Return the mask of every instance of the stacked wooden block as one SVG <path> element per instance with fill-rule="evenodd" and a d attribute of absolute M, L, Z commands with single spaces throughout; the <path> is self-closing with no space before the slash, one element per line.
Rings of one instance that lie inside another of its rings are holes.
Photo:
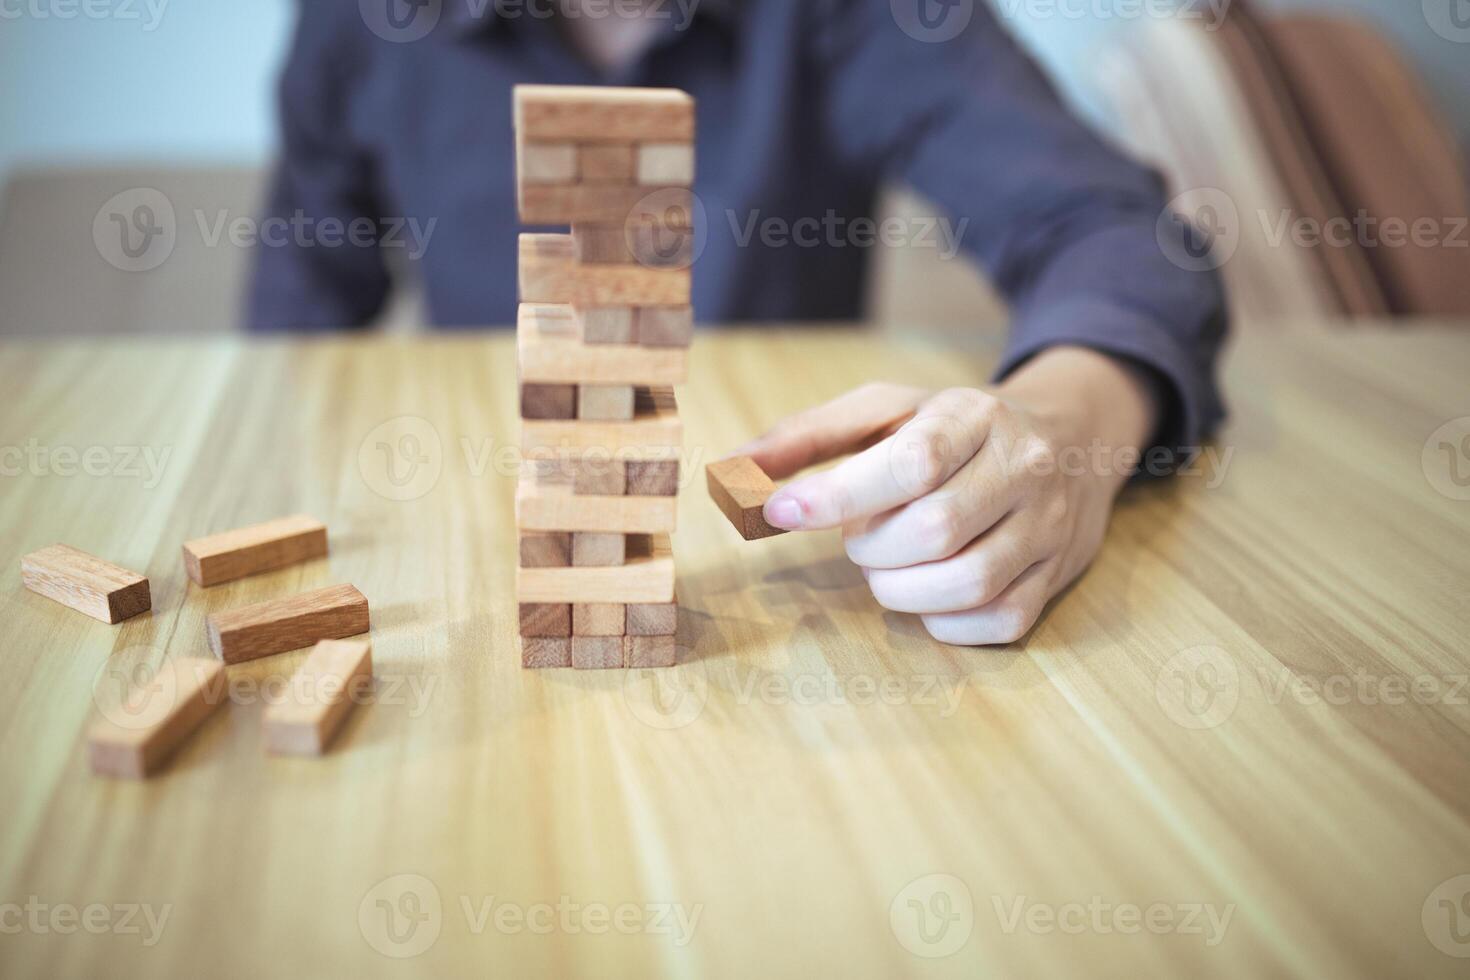
<path fill-rule="evenodd" d="M 693 231 L 694 102 L 687 94 L 672 90 L 519 85 L 514 92 L 518 208 L 525 224 L 570 226 L 570 234 L 523 234 L 519 250 L 518 358 L 524 465 L 516 493 L 519 558 L 517 584 L 524 667 L 667 667 L 675 661 L 674 565 L 668 535 L 674 530 L 682 430 L 672 387 L 685 381 L 692 330 L 690 295 Z"/>

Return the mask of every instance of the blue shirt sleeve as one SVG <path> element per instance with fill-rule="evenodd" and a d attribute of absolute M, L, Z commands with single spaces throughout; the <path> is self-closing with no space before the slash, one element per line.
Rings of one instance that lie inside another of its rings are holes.
<path fill-rule="evenodd" d="M 370 64 L 355 34 L 353 21 L 341 15 L 343 4 L 309 2 L 298 5 L 300 19 L 279 86 L 280 152 L 262 213 L 254 270 L 246 300 L 246 327 L 256 331 L 315 330 L 364 326 L 381 310 L 391 285 L 379 245 L 379 214 L 373 158 L 354 133 L 354 91 Z"/>
<path fill-rule="evenodd" d="M 962 32 L 944 41 L 922 30 L 905 30 L 890 0 L 832 0 L 813 4 L 813 37 L 829 141 L 846 165 L 903 180 L 965 226 L 961 248 L 984 266 L 1011 305 L 1012 325 L 997 373 L 1002 378 L 1049 345 L 1082 345 L 1143 365 L 1153 375 L 1165 407 L 1155 445 L 1172 450 L 1200 445 L 1224 417 L 1215 371 L 1227 323 L 1223 290 L 1217 273 L 1186 270 L 1168 259 L 1158 236 L 1189 233 L 1178 221 L 1159 221 L 1166 205 L 1159 176 L 1112 149 L 1069 112 L 1035 64 L 1023 53 L 981 0 L 937 8 L 969 19 Z"/>

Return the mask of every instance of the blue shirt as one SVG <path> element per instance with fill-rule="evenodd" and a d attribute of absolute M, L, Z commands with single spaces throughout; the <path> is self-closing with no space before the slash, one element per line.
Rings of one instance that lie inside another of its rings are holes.
<path fill-rule="evenodd" d="M 395 275 L 417 276 L 432 324 L 448 327 L 515 322 L 517 261 L 511 87 L 522 82 L 677 87 L 697 99 L 697 197 L 704 204 L 708 237 L 694 276 L 695 317 L 704 322 L 857 318 L 873 247 L 868 224 L 880 185 L 901 180 L 935 203 L 964 254 L 981 263 L 1013 309 L 1000 377 L 1051 344 L 1085 345 L 1147 366 L 1165 397 L 1160 442 L 1169 448 L 1198 444 L 1223 416 L 1213 371 L 1226 324 L 1218 276 L 1169 259 L 1163 247 L 1193 246 L 1182 223 L 1158 220 L 1166 204 L 1158 177 L 1106 145 L 1064 109 L 1053 89 L 980 0 L 672 0 L 654 8 L 664 20 L 658 41 L 626 70 L 601 75 L 574 53 L 547 12 L 564 5 L 545 0 L 305 0 L 280 89 L 282 154 L 266 207 L 280 233 L 258 250 L 246 319 L 253 329 L 324 329 L 364 325 L 382 308 Z M 909 224 L 904 236 L 938 235 Z"/>

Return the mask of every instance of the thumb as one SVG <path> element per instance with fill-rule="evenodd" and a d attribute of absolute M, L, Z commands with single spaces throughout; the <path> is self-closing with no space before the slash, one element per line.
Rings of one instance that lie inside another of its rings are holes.
<path fill-rule="evenodd" d="M 811 466 L 860 450 L 888 436 L 912 416 L 916 410 L 931 394 L 923 388 L 873 382 L 852 390 L 832 400 L 787 417 L 759 437 L 733 451 L 731 456 L 748 455 L 773 479 L 783 479 Z"/>

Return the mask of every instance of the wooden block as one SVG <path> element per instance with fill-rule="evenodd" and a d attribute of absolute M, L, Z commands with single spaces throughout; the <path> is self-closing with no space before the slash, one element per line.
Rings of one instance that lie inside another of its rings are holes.
<path fill-rule="evenodd" d="M 563 420 L 576 418 L 576 386 L 567 384 L 554 384 L 534 382 L 521 384 L 520 388 L 521 418 L 526 419 L 544 419 Z"/>
<path fill-rule="evenodd" d="M 645 348 L 629 344 L 584 342 L 582 321 L 573 316 L 570 306 L 522 304 L 518 318 L 517 341 L 520 376 L 523 382 L 658 385 L 667 386 L 684 383 L 687 378 L 688 350 L 676 348 Z"/>
<path fill-rule="evenodd" d="M 618 567 L 589 567 L 517 569 L 517 599 L 521 602 L 550 602 L 665 603 L 673 601 L 675 584 L 675 566 L 667 535 L 629 535 L 626 551 L 626 564 Z"/>
<path fill-rule="evenodd" d="M 578 165 L 578 150 L 575 144 L 568 142 L 555 143 L 519 143 L 517 174 L 520 182 L 565 184 L 577 181 Z"/>
<path fill-rule="evenodd" d="M 689 187 L 693 185 L 695 174 L 695 151 L 692 142 L 675 143 L 644 143 L 638 147 L 637 162 L 637 183 L 641 185 Z"/>
<path fill-rule="evenodd" d="M 624 637 L 620 636 L 572 636 L 571 641 L 571 651 L 572 667 L 579 669 L 599 669 L 622 668 Z"/>
<path fill-rule="evenodd" d="M 533 459 L 555 456 L 573 456 L 594 452 L 628 460 L 667 459 L 676 456 L 682 442 L 682 427 L 672 389 L 671 388 L 635 389 L 634 417 L 631 421 L 611 422 L 548 420 L 525 420 L 522 425 L 522 451 L 526 458 Z"/>
<path fill-rule="evenodd" d="M 632 385 L 579 385 L 577 393 L 577 417 L 582 420 L 601 421 L 632 421 L 634 414 L 634 389 Z"/>
<path fill-rule="evenodd" d="M 668 460 L 637 460 L 625 462 L 626 477 L 625 494 L 631 496 L 667 497 L 675 496 L 678 491 L 679 465 L 677 458 Z"/>
<path fill-rule="evenodd" d="M 623 460 L 595 458 L 585 458 L 571 461 L 573 494 L 577 496 L 624 496 L 627 488 L 627 464 Z"/>
<path fill-rule="evenodd" d="M 572 542 L 572 567 L 597 567 L 620 566 L 626 562 L 626 535 L 622 533 L 592 532 L 574 532 Z"/>
<path fill-rule="evenodd" d="M 321 756 L 355 704 L 372 686 L 371 641 L 365 640 L 324 640 L 319 642 L 291 679 L 284 699 L 268 706 L 264 713 L 263 728 L 267 752 L 275 754 Z"/>
<path fill-rule="evenodd" d="M 578 172 L 581 181 L 588 182 L 632 183 L 636 164 L 633 144 L 584 144 L 578 148 Z"/>
<path fill-rule="evenodd" d="M 654 268 L 685 268 L 692 264 L 696 238 L 685 220 L 670 222 L 666 213 L 653 220 L 644 219 L 622 224 L 594 224 L 578 223 L 572 225 L 574 253 L 578 262 L 586 264 L 642 265 Z"/>
<path fill-rule="evenodd" d="M 344 584 L 322 588 L 292 596 L 262 602 L 208 616 L 207 628 L 210 647 L 225 663 L 231 664 L 313 645 L 324 639 L 339 639 L 368 632 L 370 625 L 369 602 L 354 586 Z"/>
<path fill-rule="evenodd" d="M 223 664 L 203 658 L 179 658 L 164 662 L 148 684 L 129 692 L 123 709 L 129 717 L 125 726 L 111 719 L 99 719 L 89 730 L 88 749 L 91 768 L 96 774 L 126 778 L 143 778 L 158 770 L 170 755 L 226 697 L 226 679 Z"/>
<path fill-rule="evenodd" d="M 294 515 L 215 534 L 185 542 L 183 549 L 184 564 L 189 577 L 200 586 L 210 586 L 327 555 L 327 532 L 324 523 L 306 515 Z"/>
<path fill-rule="evenodd" d="M 640 344 L 650 347 L 689 347 L 693 338 L 693 325 L 692 306 L 642 307 L 637 312 L 636 335 Z"/>
<path fill-rule="evenodd" d="M 768 524 L 761 513 L 764 503 L 778 488 L 751 458 L 743 456 L 711 463 L 706 466 L 708 490 L 712 499 L 746 540 L 752 540 L 780 534 L 785 532 Z"/>
<path fill-rule="evenodd" d="M 581 319 L 581 339 L 588 344 L 631 344 L 636 342 L 635 323 L 635 312 L 633 307 L 589 307 L 578 311 Z M 655 382 L 663 379 L 641 378 L 644 382 Z"/>
<path fill-rule="evenodd" d="M 513 90 L 514 125 L 518 138 L 528 141 L 643 142 L 693 142 L 695 128 L 695 101 L 686 93 L 675 89 L 627 88 L 604 86 L 516 85 Z"/>
<path fill-rule="evenodd" d="M 573 603 L 572 612 L 573 621 L 572 636 L 623 636 L 626 628 L 626 605 L 615 603 Z"/>
<path fill-rule="evenodd" d="M 529 225 L 570 225 L 582 222 L 605 225 L 649 225 L 654 228 L 679 229 L 691 227 L 695 215 L 693 192 L 688 188 L 669 188 L 655 189 L 634 184 L 592 183 L 565 183 L 549 184 L 521 183 L 518 187 L 518 212 L 522 223 Z"/>
<path fill-rule="evenodd" d="M 641 265 L 607 265 L 578 263 L 571 235 L 564 234 L 527 234 L 520 235 L 519 258 L 519 291 L 522 302 L 546 304 L 569 304 L 580 307 L 631 306 L 684 306 L 690 304 L 691 286 L 690 270 L 686 268 L 651 268 Z"/>
<path fill-rule="evenodd" d="M 634 636 L 671 636 L 677 633 L 678 609 L 677 602 L 647 604 L 641 603 L 626 604 L 625 629 L 626 634 Z"/>
<path fill-rule="evenodd" d="M 523 668 L 536 669 L 567 667 L 572 667 L 570 637 L 558 638 L 523 637 L 521 640 Z"/>
<path fill-rule="evenodd" d="M 677 653 L 675 636 L 671 635 L 629 635 L 623 637 L 625 666 L 629 668 L 650 668 L 671 667 L 675 665 Z"/>
<path fill-rule="evenodd" d="M 572 631 L 571 608 L 570 603 L 533 603 L 521 602 L 519 606 L 519 632 L 522 637 L 563 637 L 570 636 Z"/>
<path fill-rule="evenodd" d="M 669 533 L 677 528 L 677 498 L 668 496 L 578 495 L 573 484 L 538 479 L 529 472 L 523 472 L 516 489 L 516 524 L 524 531 L 574 531 L 619 533 Z M 551 565 L 532 566 L 522 562 L 521 567 L 556 567 Z"/>
<path fill-rule="evenodd" d="M 531 568 L 538 567 L 569 567 L 571 563 L 571 540 L 569 532 L 522 530 L 519 535 L 519 566 Z"/>
<path fill-rule="evenodd" d="M 151 609 L 150 583 L 146 577 L 64 544 L 55 544 L 23 556 L 21 560 L 22 583 L 30 590 L 108 624 L 114 624 Z"/>

